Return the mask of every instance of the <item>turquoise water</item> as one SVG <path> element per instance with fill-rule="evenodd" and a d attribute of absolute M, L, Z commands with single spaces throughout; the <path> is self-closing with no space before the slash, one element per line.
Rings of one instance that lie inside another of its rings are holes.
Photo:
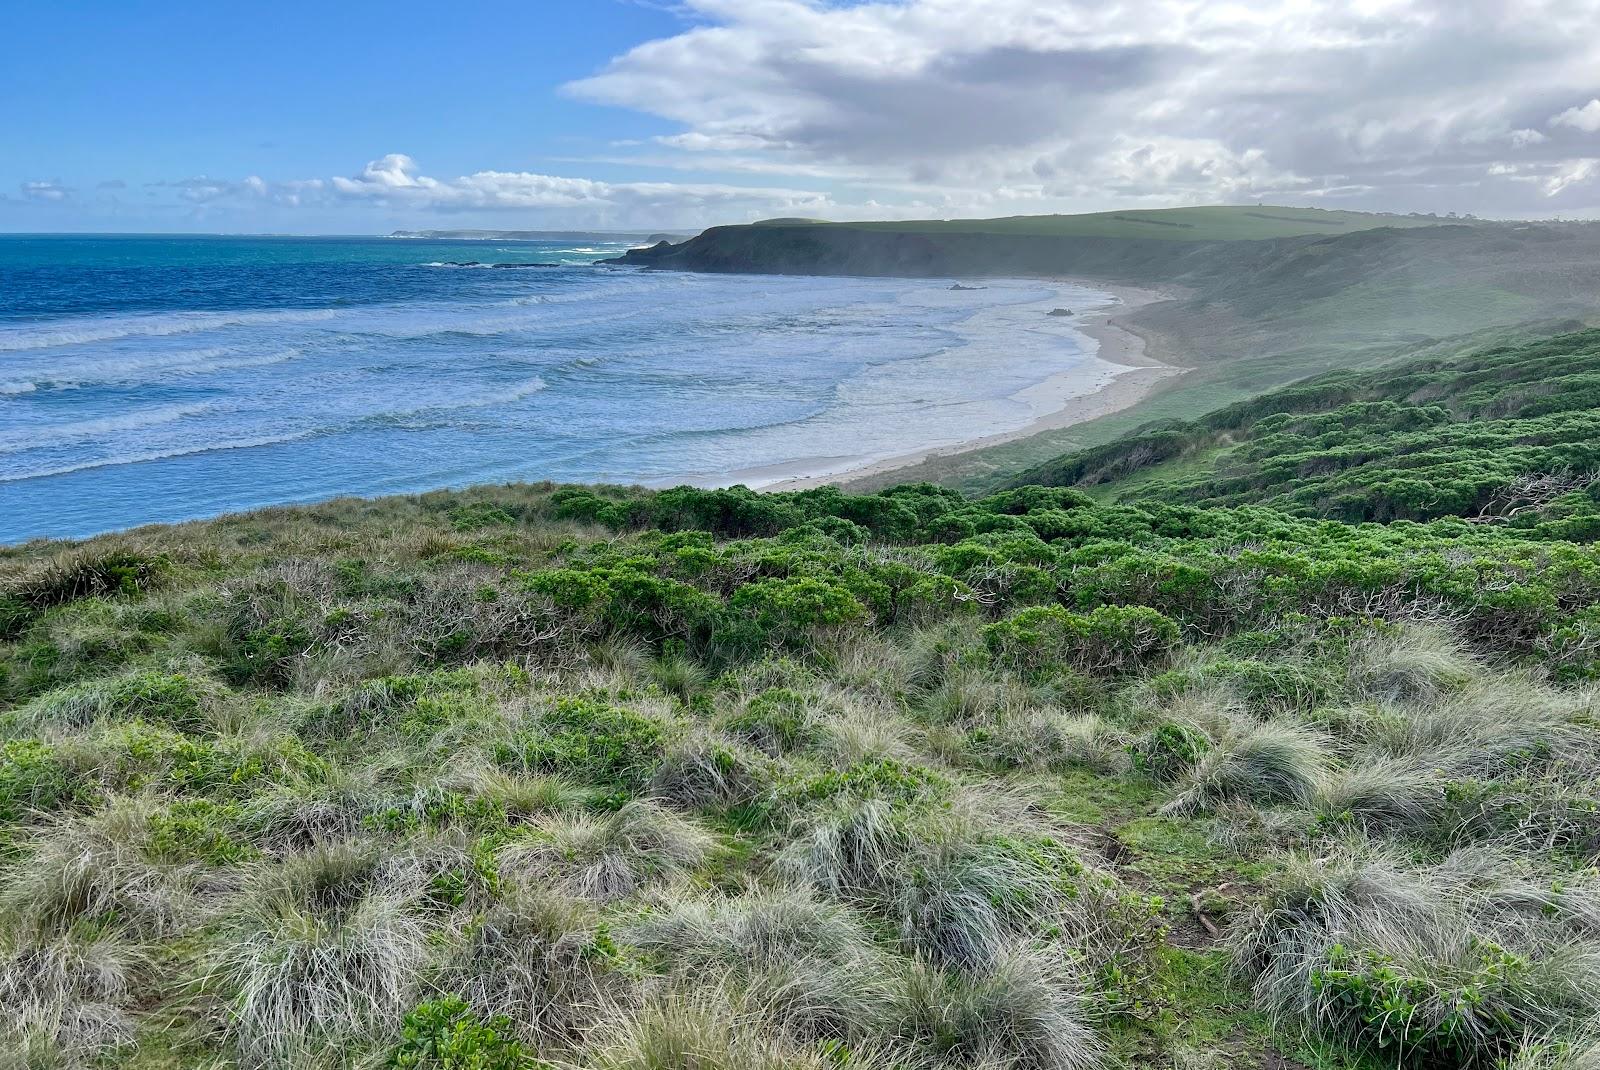
<path fill-rule="evenodd" d="M 1086 393 L 1107 375 L 1071 321 L 1041 314 L 1051 303 L 1090 307 L 1106 296 L 1037 282 L 986 282 L 983 289 L 955 291 L 944 281 L 679 274 L 597 265 L 622 245 L 412 239 L 0 236 L 0 542 L 81 535 L 274 504 L 515 480 L 758 483 L 776 473 L 817 473 L 1023 426 L 1038 414 L 1037 384 L 1078 370 Z"/>

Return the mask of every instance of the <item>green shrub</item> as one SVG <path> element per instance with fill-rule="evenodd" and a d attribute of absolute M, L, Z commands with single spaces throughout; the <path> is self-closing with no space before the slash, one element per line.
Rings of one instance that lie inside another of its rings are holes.
<path fill-rule="evenodd" d="M 486 502 L 478 502 L 458 506 L 449 510 L 448 514 L 452 527 L 457 531 L 473 531 L 490 527 L 515 525 L 516 519 L 509 512 L 494 503 Z"/>
<path fill-rule="evenodd" d="M 502 763 L 515 763 L 530 771 L 568 774 L 596 782 L 617 784 L 633 790 L 643 786 L 661 759 L 669 732 L 658 722 L 628 710 L 585 699 L 562 698 L 539 717 L 536 726 L 522 732 L 499 753 Z"/>
<path fill-rule="evenodd" d="M 1169 781 L 1175 779 L 1194 766 L 1211 747 L 1206 735 L 1193 726 L 1169 721 L 1158 724 L 1129 749 L 1135 767 L 1158 781 Z"/>
<path fill-rule="evenodd" d="M 462 999 L 453 995 L 446 995 L 422 1004 L 406 1015 L 402 1025 L 400 1041 L 389 1057 L 385 1065 L 402 1070 L 522 1070 L 547 1065 L 528 1054 L 514 1038 L 510 1021 L 502 1016 L 481 1022 Z"/>
<path fill-rule="evenodd" d="M 730 735 L 743 740 L 770 755 L 777 755 L 815 742 L 817 734 L 804 696 L 789 688 L 769 688 L 750 698 L 739 713 L 725 723 L 724 728 Z"/>
<path fill-rule="evenodd" d="M 180 800 L 163 809 L 152 811 L 148 818 L 145 852 L 154 861 L 165 863 L 203 862 L 215 866 L 235 866 L 256 856 L 257 851 L 236 839 L 234 833 L 241 816 L 241 809 L 235 804 L 219 804 L 207 799 Z"/>
<path fill-rule="evenodd" d="M 87 793 L 87 787 L 72 769 L 57 756 L 54 748 L 39 740 L 19 739 L 0 742 L 0 823 L 16 821 L 30 811 L 51 812 L 73 803 Z"/>
<path fill-rule="evenodd" d="M 861 760 L 841 770 L 830 770 L 795 781 L 784 789 L 785 797 L 797 801 L 814 802 L 845 796 L 861 799 L 882 799 L 894 804 L 904 805 L 947 796 L 952 786 L 948 778 L 928 766 L 909 764 L 888 757 Z"/>
<path fill-rule="evenodd" d="M 853 593 L 840 585 L 814 577 L 762 580 L 741 586 L 729 601 L 730 610 L 749 616 L 764 632 L 779 638 L 793 639 L 807 636 L 819 629 L 834 627 L 865 618 L 867 610 Z"/>
<path fill-rule="evenodd" d="M 221 799 L 247 796 L 264 781 L 288 781 L 322 772 L 325 765 L 295 738 L 284 736 L 261 740 L 230 738 L 218 740 L 197 739 L 163 728 L 140 723 L 116 726 L 93 738 L 95 763 L 90 773 L 120 791 L 139 791 L 147 788 Z"/>
<path fill-rule="evenodd" d="M 1353 950 L 1336 943 L 1328 949 L 1325 963 L 1312 971 L 1312 984 L 1332 1004 L 1328 1013 L 1361 1036 L 1370 1046 L 1409 1062 L 1430 1065 L 1482 1065 L 1498 1054 L 1511 1051 L 1525 1039 L 1532 1022 L 1521 1020 L 1515 1009 L 1527 999 L 1519 990 L 1531 983 L 1529 960 L 1486 941 L 1472 946 L 1471 960 L 1446 973 L 1439 963 L 1402 963 L 1389 954 L 1368 949 Z"/>
<path fill-rule="evenodd" d="M 1179 633 L 1176 625 L 1162 614 L 1147 607 L 1102 606 L 1085 615 L 1073 613 L 1056 605 L 1028 608 L 983 629 L 983 639 L 996 660 L 1023 673 L 1039 673 L 1063 667 L 1092 674 L 1116 674 L 1131 671 L 1163 655 L 1176 642 Z"/>

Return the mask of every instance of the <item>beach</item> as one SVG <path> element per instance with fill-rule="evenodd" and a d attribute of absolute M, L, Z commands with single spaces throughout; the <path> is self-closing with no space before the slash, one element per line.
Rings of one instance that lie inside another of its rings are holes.
<path fill-rule="evenodd" d="M 1026 398 L 1041 414 L 1023 427 L 866 461 L 849 457 L 811 458 L 737 472 L 735 480 L 765 491 L 793 491 L 881 478 L 939 457 L 948 457 L 1006 443 L 1106 416 L 1136 404 L 1161 383 L 1189 370 L 1160 360 L 1150 354 L 1144 338 L 1118 321 L 1123 315 L 1143 306 L 1170 299 L 1168 292 L 1076 278 L 1063 278 L 1048 281 L 1109 294 L 1111 302 L 1076 315 L 1073 326 L 1095 343 L 1094 357 L 1116 369 L 1090 392 L 1082 392 L 1083 373 L 1075 366 L 1013 396 Z"/>

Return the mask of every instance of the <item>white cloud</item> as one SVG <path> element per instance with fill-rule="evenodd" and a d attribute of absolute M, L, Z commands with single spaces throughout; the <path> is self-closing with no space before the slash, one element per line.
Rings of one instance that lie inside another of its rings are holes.
<path fill-rule="evenodd" d="M 71 188 L 64 185 L 58 180 L 31 180 L 20 182 L 19 189 L 22 197 L 27 200 L 50 202 L 58 202 L 67 200 L 73 192 Z"/>
<path fill-rule="evenodd" d="M 392 153 L 369 162 L 355 175 L 273 182 L 254 175 L 238 181 L 201 176 L 157 185 L 173 190 L 180 201 L 207 210 L 246 206 L 289 208 L 350 206 L 357 203 L 401 213 L 487 213 L 509 218 L 531 215 L 573 225 L 648 226 L 680 225 L 699 226 L 714 222 L 786 214 L 825 214 L 839 208 L 824 192 L 785 187 L 731 185 L 718 183 L 612 182 L 525 172 L 485 170 L 449 179 L 424 175 L 416 161 L 406 154 Z"/>
<path fill-rule="evenodd" d="M 1514 6 L 1487 0 L 1257 0 L 1239 5 L 1197 0 L 1051 0 L 871 0 L 845 4 L 811 0 L 684 0 L 695 21 L 675 36 L 642 44 L 567 89 L 581 98 L 648 112 L 679 128 L 654 140 L 684 168 L 795 169 L 871 190 L 915 184 L 923 199 L 980 207 L 997 191 L 1038 187 L 1038 209 L 1086 207 L 1138 198 L 1149 204 L 1281 196 L 1356 197 L 1380 207 L 1514 207 L 1531 203 L 1525 184 L 1484 182 L 1485 171 L 1507 144 L 1549 165 L 1565 156 L 1539 127 L 1545 122 L 1600 125 L 1600 101 L 1543 118 L 1593 91 L 1600 66 L 1600 0 L 1530 0 Z M 1451 193 L 1479 200 L 1504 194 L 1501 204 L 1445 205 Z"/>
<path fill-rule="evenodd" d="M 1600 158 L 1583 158 L 1564 162 L 1544 183 L 1544 189 L 1547 196 L 1555 196 L 1570 187 L 1587 183 L 1600 175 Z"/>
<path fill-rule="evenodd" d="M 1600 132 L 1600 98 L 1596 98 L 1581 107 L 1573 106 L 1554 116 L 1549 120 L 1552 125 L 1568 126 L 1586 132 Z"/>

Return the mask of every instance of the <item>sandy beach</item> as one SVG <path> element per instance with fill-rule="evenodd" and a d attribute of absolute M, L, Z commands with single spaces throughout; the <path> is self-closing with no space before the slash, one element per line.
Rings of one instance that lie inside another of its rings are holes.
<path fill-rule="evenodd" d="M 1020 394 L 1043 413 L 1026 426 L 1002 433 L 976 436 L 971 439 L 862 463 L 853 462 L 851 456 L 803 458 L 784 464 L 735 472 L 736 480 L 759 490 L 792 491 L 877 477 L 936 458 L 961 454 L 1099 418 L 1136 404 L 1160 382 L 1189 370 L 1159 361 L 1148 353 L 1144 339 L 1118 322 L 1120 316 L 1145 305 L 1171 299 L 1165 292 L 1074 278 L 1061 278 L 1048 281 L 1092 289 L 1112 295 L 1114 303 L 1083 313 L 1074 327 L 1097 342 L 1096 358 L 1115 367 L 1112 375 L 1099 389 L 1087 394 L 1080 393 L 1082 378 L 1076 370 L 1062 372 Z"/>

